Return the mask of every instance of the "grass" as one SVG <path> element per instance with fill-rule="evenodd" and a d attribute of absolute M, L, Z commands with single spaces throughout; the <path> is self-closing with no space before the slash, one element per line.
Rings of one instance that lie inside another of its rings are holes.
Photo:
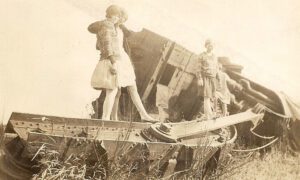
<path fill-rule="evenodd" d="M 49 180 L 72 179 L 76 180 L 91 179 L 101 179 L 105 178 L 105 169 L 100 162 L 96 162 L 92 164 L 87 161 L 87 157 L 88 158 L 84 152 L 79 154 L 70 154 L 66 159 L 61 159 L 61 155 L 56 151 L 48 149 L 46 146 L 41 146 L 41 147 L 36 155 L 39 159 L 37 163 L 36 167 L 40 169 L 38 173 L 33 176 L 32 180 L 42 180 L 46 179 Z"/>
<path fill-rule="evenodd" d="M 293 155 L 288 152 L 282 152 L 284 144 L 279 142 L 279 143 L 274 144 L 266 150 L 249 152 L 225 152 L 223 157 L 219 161 L 217 169 L 204 177 L 203 179 L 212 180 L 223 180 L 227 179 L 238 180 L 242 179 L 251 180 L 256 179 L 260 180 L 279 179 L 285 179 L 292 180 L 300 179 L 300 157 Z M 137 164 L 113 162 L 109 162 L 108 168 L 104 168 L 102 164 L 97 162 L 89 163 L 85 154 L 71 155 L 62 160 L 56 152 L 42 147 L 38 154 L 39 158 L 38 167 L 42 170 L 32 178 L 36 180 L 41 179 L 106 179 L 111 180 L 118 179 L 122 180 L 129 179 L 150 179 L 158 179 L 158 177 L 154 175 L 143 175 L 138 178 L 134 173 L 137 168 L 138 170 Z M 168 179 L 196 179 L 196 177 L 200 177 L 203 172 L 202 168 L 195 171 L 188 171 L 179 177 L 175 174 Z M 244 145 L 238 145 L 237 149 L 245 149 Z"/>
<path fill-rule="evenodd" d="M 287 152 L 282 152 L 282 148 L 278 145 L 273 147 L 266 152 L 234 153 L 229 157 L 223 160 L 215 173 L 211 175 L 208 179 L 217 179 L 224 180 L 222 179 L 239 180 L 271 180 L 275 179 L 282 180 L 295 180 L 300 179 L 300 155 L 293 155 Z"/>
<path fill-rule="evenodd" d="M 231 176 L 229 176 L 229 179 L 284 179 L 291 180 L 295 179 L 295 180 L 300 178 L 299 167 L 299 158 L 295 159 L 293 158 L 295 157 L 288 156 L 290 157 L 280 155 L 276 152 L 271 152 L 273 153 L 269 153 L 262 159 L 256 158 L 251 161 L 244 166 L 241 166 L 236 173 Z"/>
<path fill-rule="evenodd" d="M 49 149 L 45 146 L 41 146 L 36 155 L 35 156 L 37 160 L 37 164 L 35 167 L 39 169 L 37 173 L 33 175 L 33 180 L 59 180 L 63 179 L 82 180 L 101 180 L 99 179 L 116 180 L 114 179 L 123 180 L 133 178 L 138 179 L 142 179 L 136 177 L 146 177 L 142 174 L 134 174 L 133 172 L 138 168 L 138 164 L 129 162 L 121 163 L 117 160 L 108 162 L 107 166 L 101 161 L 95 161 L 91 162 L 89 159 L 89 155 L 83 152 L 79 154 L 72 154 L 67 157 L 63 159 L 61 155 L 57 151 Z M 154 175 L 148 178 L 151 179 L 158 179 Z"/>
<path fill-rule="evenodd" d="M 225 156 L 219 160 L 218 167 L 214 172 L 204 177 L 204 179 L 211 180 L 224 180 L 222 179 L 238 180 L 242 179 L 249 180 L 257 179 L 258 180 L 280 179 L 292 180 L 300 179 L 300 155 L 292 155 L 291 153 L 282 151 L 283 144 L 277 143 L 267 150 L 259 152 L 259 151 L 244 153 L 246 152 L 225 152 Z M 33 180 L 50 179 L 73 179 L 77 180 L 90 179 L 106 179 L 111 180 L 118 179 L 122 180 L 129 179 L 133 179 L 134 175 L 133 173 L 136 167 L 135 164 L 126 163 L 121 165 L 118 161 L 110 162 L 109 161 L 108 168 L 104 168 L 102 164 L 96 162 L 90 163 L 87 159 L 87 155 L 83 153 L 74 155 L 73 153 L 64 159 L 61 159 L 60 155 L 55 151 L 46 148 L 46 146 L 42 146 L 39 150 L 37 156 L 39 160 L 37 165 L 40 170 L 38 174 L 34 175 Z M 197 172 L 186 171 L 184 175 L 179 178 L 175 175 L 170 177 L 170 179 L 195 179 L 195 175 L 201 173 L 199 168 Z M 150 175 L 135 179 L 158 179 L 158 177 Z"/>

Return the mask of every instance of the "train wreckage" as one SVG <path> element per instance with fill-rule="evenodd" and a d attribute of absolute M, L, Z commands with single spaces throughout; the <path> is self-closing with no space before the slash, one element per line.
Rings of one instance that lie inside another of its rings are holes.
<path fill-rule="evenodd" d="M 145 29 L 140 32 L 133 33 L 127 38 L 128 52 L 135 67 L 139 94 L 146 105 L 147 109 L 154 109 L 159 115 L 161 122 L 153 124 L 141 122 L 133 112 L 130 106 L 130 101 L 126 93 L 122 93 L 121 114 L 128 121 L 112 121 L 100 120 L 103 98 L 99 97 L 93 104 L 95 112 L 92 119 L 81 119 L 22 113 L 15 112 L 11 115 L 2 138 L 2 145 L 4 149 L 4 154 L 1 158 L 1 171 L 14 179 L 29 179 L 40 169 L 34 167 L 40 157 L 39 152 L 46 148 L 58 153 L 60 158 L 63 162 L 72 155 L 84 152 L 89 162 L 94 163 L 101 162 L 104 169 L 108 169 L 109 163 L 113 161 L 122 164 L 132 164 L 135 168 L 131 170 L 132 177 L 144 177 L 151 174 L 157 177 L 170 177 L 174 174 L 179 174 L 187 171 L 200 169 L 212 164 L 216 165 L 218 161 L 233 145 L 238 136 L 242 136 L 247 143 L 256 143 L 255 138 L 273 141 L 287 136 L 289 148 L 295 151 L 300 150 L 299 117 L 299 107 L 290 100 L 285 94 L 276 92 L 245 77 L 241 73 L 243 67 L 232 63 L 225 57 L 218 58 L 230 79 L 227 83 L 233 98 L 228 108 L 229 115 L 208 120 L 199 117 L 199 112 L 202 106 L 201 93 L 195 78 L 197 55 L 174 42 Z"/>

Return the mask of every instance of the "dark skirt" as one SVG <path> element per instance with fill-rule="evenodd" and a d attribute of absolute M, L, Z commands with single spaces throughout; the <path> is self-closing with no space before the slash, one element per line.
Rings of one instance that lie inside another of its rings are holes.
<path fill-rule="evenodd" d="M 206 97 L 213 98 L 215 97 L 216 89 L 216 78 L 214 77 L 203 77 L 203 92 L 204 90 L 203 94 L 204 92 L 203 96 Z"/>

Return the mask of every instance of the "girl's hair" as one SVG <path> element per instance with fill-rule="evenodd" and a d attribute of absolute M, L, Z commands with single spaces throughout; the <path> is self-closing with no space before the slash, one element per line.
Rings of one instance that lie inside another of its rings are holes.
<path fill-rule="evenodd" d="M 110 5 L 106 10 L 106 17 L 109 18 L 110 18 L 115 15 L 120 16 L 121 12 L 121 8 L 119 6 L 115 5 Z"/>

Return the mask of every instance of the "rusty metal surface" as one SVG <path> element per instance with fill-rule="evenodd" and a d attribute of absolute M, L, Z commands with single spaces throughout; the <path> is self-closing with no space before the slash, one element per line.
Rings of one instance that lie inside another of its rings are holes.
<path fill-rule="evenodd" d="M 165 141 L 170 142 L 178 142 L 178 140 L 183 139 L 194 138 L 198 136 L 203 134 L 207 136 L 209 131 L 211 131 L 231 126 L 232 125 L 249 121 L 257 122 L 263 118 L 264 114 L 258 114 L 254 113 L 251 111 L 248 111 L 230 116 L 222 117 L 212 120 L 208 120 L 199 122 L 200 121 L 192 121 L 177 123 L 154 124 L 150 126 L 151 132 L 153 134 Z M 167 131 L 164 129 L 168 129 Z"/>
<path fill-rule="evenodd" d="M 41 147 L 56 151 L 64 157 L 85 152 L 91 160 L 99 160 L 95 154 L 95 150 L 99 152 L 103 155 L 110 161 L 116 160 L 121 163 L 126 163 L 135 161 L 139 161 L 144 158 L 149 162 L 147 166 L 149 173 L 155 168 L 163 168 L 166 176 L 172 171 L 180 169 L 181 170 L 192 167 L 200 163 L 197 161 L 205 161 L 211 157 L 217 150 L 226 144 L 233 143 L 236 137 L 236 131 L 231 128 L 224 130 L 227 131 L 225 140 L 220 141 L 221 132 L 209 132 L 202 136 L 195 136 L 191 138 L 183 139 L 179 142 L 173 143 L 164 142 L 158 139 L 154 141 L 149 141 L 142 136 L 143 130 L 151 128 L 151 124 L 145 123 L 141 123 L 114 121 L 108 121 L 85 119 L 70 118 L 20 113 L 13 113 L 10 119 L 10 123 L 17 135 L 18 143 L 15 143 L 13 139 L 6 148 L 9 153 L 18 153 L 12 150 L 17 144 L 21 146 L 18 148 L 22 158 L 17 158 L 12 154 L 11 158 L 19 160 L 19 166 L 25 169 L 30 169 L 26 164 L 22 164 L 23 160 L 25 162 L 35 158 Z M 179 127 L 182 125 L 173 123 L 171 125 L 175 127 Z M 201 156 L 194 155 L 201 151 Z M 170 162 L 170 165 L 165 165 Z"/>
<path fill-rule="evenodd" d="M 214 120 L 200 121 L 196 120 L 187 122 L 175 123 L 159 123 L 155 124 L 131 122 L 117 121 L 109 121 L 85 119 L 77 119 L 57 117 L 53 116 L 35 115 L 15 113 L 11 116 L 10 122 L 17 133 L 22 140 L 27 141 L 29 133 L 36 133 L 59 136 L 66 137 L 83 137 L 88 139 L 103 140 L 114 140 L 140 142 L 147 142 L 151 141 L 142 135 L 144 131 L 148 129 L 150 130 L 159 127 L 161 132 L 166 134 L 170 133 L 177 138 L 175 138 L 174 142 L 180 142 L 177 140 L 182 139 L 184 140 L 200 138 L 205 133 L 206 139 L 210 134 L 207 132 L 219 129 L 239 123 L 247 121 L 254 121 L 262 117 L 262 114 L 256 114 L 249 111 L 235 115 L 221 118 Z M 165 142 L 161 139 L 157 140 L 161 142 Z M 166 127 L 165 129 L 160 127 Z"/>
<path fill-rule="evenodd" d="M 41 115 L 21 113 L 13 113 L 9 121 L 12 125 L 17 133 L 22 139 L 27 140 L 29 132 L 34 132 L 47 133 L 47 134 L 71 136 L 79 135 L 84 132 L 88 138 L 95 138 L 100 137 L 110 139 L 115 139 L 121 134 L 125 134 L 129 132 L 130 136 L 134 138 L 138 130 L 144 129 L 150 126 L 150 123 L 129 122 L 119 121 L 111 121 L 92 119 L 88 119 L 68 118 L 62 117 Z M 135 139 L 138 140 L 138 137 Z"/>

